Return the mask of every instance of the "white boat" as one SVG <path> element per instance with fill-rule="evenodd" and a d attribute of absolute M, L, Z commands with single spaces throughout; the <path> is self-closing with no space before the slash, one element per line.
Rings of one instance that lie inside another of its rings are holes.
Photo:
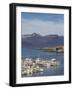
<path fill-rule="evenodd" d="M 50 60 L 53 62 L 56 62 L 56 59 L 54 58 Z"/>
<path fill-rule="evenodd" d="M 43 72 L 45 70 L 42 68 L 40 68 L 39 71 Z"/>
<path fill-rule="evenodd" d="M 40 60 L 40 58 L 37 58 L 36 61 L 37 64 Z"/>
<path fill-rule="evenodd" d="M 27 58 L 24 60 L 31 61 L 31 58 Z"/>
<path fill-rule="evenodd" d="M 37 58 L 36 61 L 40 61 L 40 58 Z"/>
<path fill-rule="evenodd" d="M 58 61 L 54 58 L 52 59 L 51 60 L 50 66 L 51 64 L 51 66 L 55 66 L 58 65 Z"/>

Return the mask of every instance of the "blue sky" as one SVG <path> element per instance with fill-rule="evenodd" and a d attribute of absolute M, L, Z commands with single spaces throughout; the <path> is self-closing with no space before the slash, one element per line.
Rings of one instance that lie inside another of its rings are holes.
<path fill-rule="evenodd" d="M 53 34 L 64 35 L 64 15 L 62 14 L 57 14 L 43 13 L 32 13 L 22 12 L 21 15 L 21 22 L 22 34 L 31 34 L 35 32 L 36 33 L 40 33 L 38 34 L 44 35 Z"/>

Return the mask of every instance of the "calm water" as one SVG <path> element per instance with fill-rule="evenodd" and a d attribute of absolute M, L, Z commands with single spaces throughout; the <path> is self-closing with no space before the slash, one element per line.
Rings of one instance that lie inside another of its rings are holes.
<path fill-rule="evenodd" d="M 49 69 L 44 71 L 40 73 L 37 73 L 31 76 L 53 76 L 60 75 L 64 75 L 64 53 L 48 52 L 45 52 L 41 50 L 34 49 L 26 48 L 22 48 L 22 57 L 36 58 L 38 58 L 38 57 L 45 60 L 45 59 L 50 60 L 53 58 L 56 58 L 60 63 L 60 65 L 56 67 L 49 68 Z"/>

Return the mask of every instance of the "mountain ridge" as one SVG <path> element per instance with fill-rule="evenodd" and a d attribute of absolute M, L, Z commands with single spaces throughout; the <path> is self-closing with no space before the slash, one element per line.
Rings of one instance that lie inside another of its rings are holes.
<path fill-rule="evenodd" d="M 21 44 L 22 42 L 22 47 L 35 48 L 39 48 L 48 47 L 59 46 L 60 45 L 61 46 L 62 45 L 63 47 L 64 43 L 64 36 L 60 36 L 56 34 L 46 35 L 42 36 L 42 35 L 35 33 L 31 33 L 33 34 L 22 35 L 22 39 Z"/>

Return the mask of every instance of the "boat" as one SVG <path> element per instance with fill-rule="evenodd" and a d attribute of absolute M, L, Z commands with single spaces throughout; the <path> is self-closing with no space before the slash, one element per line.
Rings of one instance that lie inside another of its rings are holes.
<path fill-rule="evenodd" d="M 54 57 L 52 60 L 51 58 L 50 66 L 56 66 L 57 65 L 57 61 Z"/>
<path fill-rule="evenodd" d="M 56 59 L 54 58 L 50 60 L 53 62 L 56 62 Z"/>
<path fill-rule="evenodd" d="M 45 70 L 42 68 L 40 68 L 39 71 L 43 72 Z"/>
<path fill-rule="evenodd" d="M 24 60 L 31 61 L 31 58 L 27 58 Z"/>

